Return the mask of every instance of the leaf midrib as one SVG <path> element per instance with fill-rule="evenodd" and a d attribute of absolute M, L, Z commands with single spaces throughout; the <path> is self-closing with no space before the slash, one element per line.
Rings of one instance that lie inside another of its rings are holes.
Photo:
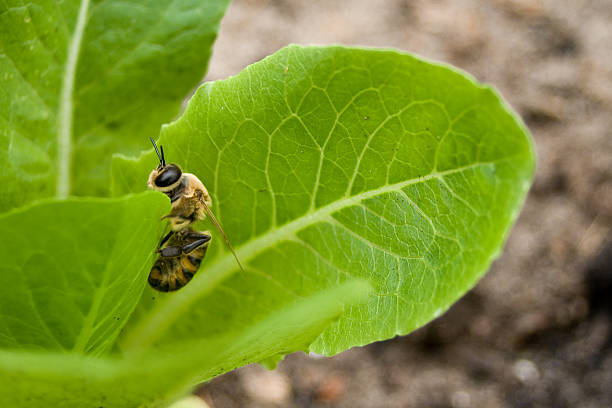
<path fill-rule="evenodd" d="M 122 343 L 122 348 L 126 351 L 134 351 L 153 344 L 187 307 L 199 298 L 207 294 L 223 280 L 237 270 L 233 256 L 227 253 L 214 261 L 207 269 L 206 273 L 201 274 L 183 289 L 151 309 L 145 317 L 138 322 Z M 440 172 L 433 172 L 427 175 L 393 184 L 388 184 L 382 187 L 342 198 L 261 235 L 236 248 L 237 255 L 245 265 L 253 258 L 267 248 L 273 246 L 303 229 L 320 221 L 325 221 L 328 216 L 341 209 L 349 207 L 369 198 L 383 194 L 400 190 L 407 186 L 424 182 L 434 179 L 441 179 L 446 176 L 481 166 L 494 164 L 509 160 L 516 156 L 511 156 L 488 162 L 480 162 Z"/>
<path fill-rule="evenodd" d="M 70 173 L 72 157 L 73 105 L 73 98 L 76 69 L 82 39 L 86 23 L 89 4 L 89 0 L 81 0 L 77 20 L 68 51 L 64 74 L 62 78 L 62 86 L 60 96 L 58 115 L 57 152 L 57 167 L 56 190 L 56 197 L 60 199 L 65 199 L 70 193 Z"/>

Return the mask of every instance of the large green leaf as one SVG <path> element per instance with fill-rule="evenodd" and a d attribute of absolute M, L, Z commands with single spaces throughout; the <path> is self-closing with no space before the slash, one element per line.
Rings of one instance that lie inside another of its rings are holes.
<path fill-rule="evenodd" d="M 0 163 L 0 211 L 17 206 L 36 198 L 56 195 L 63 197 L 69 194 L 104 194 L 108 191 L 110 155 L 115 152 L 135 153 L 150 136 L 157 134 L 161 124 L 170 120 L 179 112 L 182 100 L 203 76 L 220 21 L 229 0 L 103 0 L 92 2 L 86 0 L 25 2 L 9 0 L 0 3 Z"/>
<path fill-rule="evenodd" d="M 114 199 L 89 199 L 41 202 L 0 216 L 0 232 L 5 238 L 0 254 L 5 261 L 0 270 L 0 346 L 0 407 L 161 406 L 187 391 L 193 384 L 252 361 L 276 361 L 279 355 L 306 349 L 328 354 L 408 332 L 438 315 L 475 283 L 499 252 L 531 182 L 535 162 L 529 133 L 493 91 L 459 72 L 397 52 L 329 47 L 300 48 L 294 45 L 250 67 L 235 78 L 203 85 L 192 99 L 183 117 L 163 130 L 161 138 L 167 158 L 200 177 L 212 192 L 215 210 L 247 269 L 242 275 L 216 232 L 199 274 L 180 291 L 164 295 L 146 287 L 146 279 L 164 224 L 158 219 L 168 207 L 168 199 L 156 191 Z M 136 160 L 118 157 L 113 164 L 113 193 L 139 193 L 157 160 L 150 151 Z"/>
<path fill-rule="evenodd" d="M 202 85 L 179 120 L 163 129 L 161 139 L 168 160 L 199 176 L 212 194 L 214 207 L 248 272 L 236 275 L 236 264 L 217 237 L 200 274 L 186 287 L 173 295 L 143 297 L 134 324 L 127 327 L 123 350 L 133 350 L 153 344 L 169 344 L 187 338 L 205 338 L 234 332 L 296 301 L 356 278 L 368 280 L 375 290 L 365 303 L 350 308 L 311 345 L 312 350 L 330 355 L 363 344 L 409 332 L 439 315 L 476 283 L 498 254 L 525 197 L 535 168 L 532 141 L 523 125 L 492 89 L 451 68 L 396 52 L 332 47 L 289 47 L 251 66 L 235 78 Z M 143 189 L 148 173 L 157 161 L 152 151 L 135 160 L 119 158 L 113 162 L 113 190 L 116 195 Z"/>
<path fill-rule="evenodd" d="M 15 210 L 0 216 L 0 235 L 3 239 L 0 250 L 0 324 L 0 347 L 14 349 L 34 349 L 70 351 L 77 353 L 99 354 L 110 349 L 121 329 L 129 318 L 140 297 L 155 255 L 153 251 L 163 228 L 158 218 L 168 209 L 167 198 L 151 192 L 118 199 L 77 199 L 42 202 L 23 209 Z"/>
<path fill-rule="evenodd" d="M 186 339 L 163 350 L 149 351 L 122 359 L 112 358 L 94 358 L 73 354 L 18 352 L 0 351 L 0 406 L 15 408 L 55 407 L 60 408 L 104 407 L 111 408 L 158 407 L 183 394 L 198 382 L 208 379 L 222 372 L 268 357 L 272 354 L 304 348 L 342 311 L 344 306 L 360 301 L 369 291 L 369 285 L 359 282 L 353 282 L 305 299 L 300 300 L 282 310 L 269 313 L 266 319 L 243 328 L 234 336 L 219 337 L 196 341 L 192 339 Z"/>

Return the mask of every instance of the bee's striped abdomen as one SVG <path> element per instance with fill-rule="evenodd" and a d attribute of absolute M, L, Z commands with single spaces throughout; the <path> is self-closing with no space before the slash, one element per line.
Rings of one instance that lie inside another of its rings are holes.
<path fill-rule="evenodd" d="M 164 292 L 174 291 L 179 289 L 186 285 L 193 277 L 197 271 L 205 254 L 210 241 L 207 242 L 196 248 L 187 254 L 183 253 L 177 256 L 159 256 L 152 268 L 148 280 L 150 286 L 155 289 Z M 178 245 L 182 246 L 189 243 L 186 239 L 181 239 L 179 236 L 169 241 L 168 245 Z"/>
<path fill-rule="evenodd" d="M 157 290 L 166 292 L 178 289 L 175 283 L 176 279 L 173 272 L 176 269 L 178 262 L 177 258 L 164 258 L 160 256 L 155 263 L 150 272 L 148 279 L 150 286 Z"/>

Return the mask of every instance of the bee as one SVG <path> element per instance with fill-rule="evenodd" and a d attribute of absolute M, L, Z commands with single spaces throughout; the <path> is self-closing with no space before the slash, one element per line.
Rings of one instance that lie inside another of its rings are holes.
<path fill-rule="evenodd" d="M 149 274 L 148 281 L 151 287 L 159 291 L 165 292 L 178 290 L 187 284 L 193 277 L 197 271 L 206 253 L 211 237 L 209 231 L 200 232 L 187 228 L 168 236 L 165 242 L 161 242 L 160 246 L 166 244 L 163 248 L 158 248 L 157 252 L 160 254 Z"/>
<path fill-rule="evenodd" d="M 171 212 L 162 218 L 169 220 L 172 231 L 179 231 L 185 229 L 198 220 L 202 220 L 206 217 L 206 213 L 212 214 L 209 209 L 212 205 L 212 200 L 207 190 L 203 184 L 195 175 L 188 173 L 183 173 L 180 167 L 176 164 L 171 163 L 166 164 L 163 150 L 163 146 L 160 146 L 161 152 L 161 156 L 154 141 L 150 139 L 154 147 L 160 161 L 158 166 L 150 173 L 148 181 L 148 186 L 153 189 L 164 193 L 170 198 L 172 206 Z M 214 219 L 213 215 L 210 219 Z"/>
<path fill-rule="evenodd" d="M 150 139 L 159 159 L 159 165 L 151 171 L 147 183 L 150 188 L 165 193 L 171 200 L 171 211 L 161 219 L 169 219 L 171 231 L 162 238 L 158 246 L 157 251 L 160 255 L 153 267 L 149 276 L 149 284 L 155 289 L 163 291 L 177 290 L 191 280 L 203 258 L 211 238 L 210 233 L 194 231 L 191 227 L 196 221 L 203 220 L 208 216 L 219 231 L 241 270 L 244 270 L 227 236 L 211 210 L 212 200 L 206 188 L 196 175 L 188 173 L 183 173 L 179 165 L 171 163 L 167 164 L 164 157 L 163 146 L 160 145 L 161 154 L 152 138 Z M 197 267 L 192 261 L 198 260 Z M 195 270 L 189 266 L 194 265 Z"/>

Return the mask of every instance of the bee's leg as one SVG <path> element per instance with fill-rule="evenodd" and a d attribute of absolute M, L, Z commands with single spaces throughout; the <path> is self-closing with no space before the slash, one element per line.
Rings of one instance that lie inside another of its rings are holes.
<path fill-rule="evenodd" d="M 161 257 L 177 257 L 183 254 L 188 254 L 197 248 L 205 244 L 211 240 L 211 236 L 204 233 L 200 233 L 193 231 L 188 232 L 190 238 L 197 238 L 196 240 L 187 244 L 182 246 L 174 245 L 165 247 L 157 251 Z"/>
<path fill-rule="evenodd" d="M 201 234 L 201 238 L 195 241 L 183 246 L 183 253 L 188 254 L 197 248 L 207 243 L 211 240 L 211 235 Z"/>
<path fill-rule="evenodd" d="M 169 233 L 162 238 L 158 246 L 158 249 L 166 243 L 174 233 L 176 231 L 172 231 L 172 229 Z"/>
<path fill-rule="evenodd" d="M 199 239 L 206 238 L 204 237 L 209 237 L 210 239 L 210 232 L 208 231 L 199 232 L 201 231 L 195 231 L 191 229 L 190 229 L 185 232 L 185 235 L 190 238 Z"/>
<path fill-rule="evenodd" d="M 188 254 L 195 249 L 208 242 L 212 239 L 209 231 L 199 232 L 201 231 L 196 231 L 189 229 L 184 233 L 186 237 L 193 241 L 183 247 L 184 253 Z"/>
<path fill-rule="evenodd" d="M 160 255 L 160 257 L 177 257 L 181 255 L 183 250 L 182 246 L 178 246 L 174 245 L 175 246 L 168 246 L 161 249 L 156 250 Z"/>

